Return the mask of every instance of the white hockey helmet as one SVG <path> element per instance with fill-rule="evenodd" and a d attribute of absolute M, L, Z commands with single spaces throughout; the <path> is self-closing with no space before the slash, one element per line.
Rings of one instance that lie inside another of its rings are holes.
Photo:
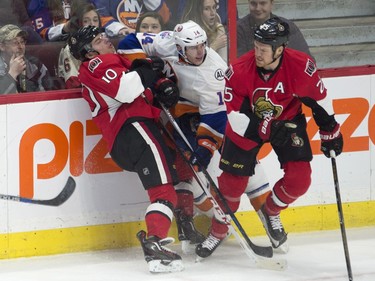
<path fill-rule="evenodd" d="M 207 42 L 207 35 L 205 31 L 196 23 L 190 20 L 186 22 L 175 26 L 173 35 L 174 37 L 175 43 L 181 47 L 181 50 L 178 50 L 180 55 L 184 57 L 186 60 L 185 49 L 186 47 L 195 46 L 202 44 Z"/>

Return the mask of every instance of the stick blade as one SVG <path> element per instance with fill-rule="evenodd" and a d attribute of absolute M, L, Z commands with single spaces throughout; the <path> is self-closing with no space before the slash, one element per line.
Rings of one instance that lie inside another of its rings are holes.
<path fill-rule="evenodd" d="M 252 250 L 253 250 L 256 255 L 268 258 L 272 258 L 273 256 L 273 248 L 270 246 L 260 246 L 252 243 L 250 246 Z"/>
<path fill-rule="evenodd" d="M 76 187 L 76 183 L 73 177 L 69 176 L 69 177 L 63 189 L 58 196 L 53 199 L 50 200 L 50 205 L 55 206 L 59 206 L 67 201 L 71 196 L 74 192 Z"/>
<path fill-rule="evenodd" d="M 19 201 L 26 203 L 30 203 L 35 204 L 50 206 L 59 206 L 66 202 L 69 199 L 73 193 L 76 187 L 76 183 L 74 179 L 70 176 L 69 176 L 67 181 L 65 185 L 62 190 L 55 198 L 46 200 L 37 199 L 33 199 L 19 198 Z"/>

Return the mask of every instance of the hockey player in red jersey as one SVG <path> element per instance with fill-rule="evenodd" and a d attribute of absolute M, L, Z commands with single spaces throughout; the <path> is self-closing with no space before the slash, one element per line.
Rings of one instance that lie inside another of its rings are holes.
<path fill-rule="evenodd" d="M 94 121 L 101 131 L 103 136 L 107 143 L 112 159 L 126 171 L 137 172 L 140 179 L 148 194 L 151 203 L 146 210 L 145 220 L 147 228 L 147 233 L 142 230 L 136 235 L 140 241 L 151 272 L 182 271 L 183 265 L 180 256 L 166 248 L 165 245 L 173 242 L 173 238 L 167 238 L 177 200 L 173 184 L 179 183 L 175 169 L 172 165 L 173 160 L 156 124 L 160 114 L 160 110 L 152 105 L 153 94 L 150 88 L 155 92 L 155 97 L 168 107 L 172 106 L 177 102 L 179 95 L 178 87 L 168 79 L 161 77 L 161 72 L 165 63 L 158 57 L 135 60 L 131 62 L 117 54 L 113 45 L 97 27 L 89 26 L 80 28 L 69 40 L 69 47 L 75 58 L 82 61 L 78 77 L 83 86 L 82 94 L 90 107 Z"/>
<path fill-rule="evenodd" d="M 210 162 L 213 155 L 221 146 L 227 118 L 226 109 L 223 99 L 225 86 L 224 73 L 227 66 L 224 60 L 212 49 L 207 46 L 207 34 L 199 25 L 192 21 L 176 25 L 173 31 L 164 31 L 158 34 L 141 33 L 131 34 L 120 41 L 118 52 L 131 60 L 134 56 L 148 55 L 146 56 L 158 55 L 167 62 L 164 71 L 169 78 L 174 80 L 180 89 L 180 98 L 175 107 L 171 108 L 171 112 L 189 144 L 189 147 L 179 133 L 173 130 L 173 146 L 177 146 L 184 155 L 185 161 L 180 153 L 176 153 L 176 166 L 180 180 L 179 184 L 175 186 L 178 198 L 175 215 L 178 232 L 178 237 L 181 243 L 183 253 L 194 253 L 196 244 L 203 242 L 207 238 L 194 227 L 194 206 L 209 216 L 213 215 L 213 208 L 203 189 L 195 178 L 187 163 L 191 163 L 195 168 L 204 186 L 209 185 L 205 181 L 205 177 L 201 171 L 202 167 L 206 169 Z"/>
<path fill-rule="evenodd" d="M 303 104 L 312 109 L 314 120 L 320 129 L 321 149 L 327 158 L 333 152 L 338 156 L 343 150 L 343 140 L 340 130 L 340 125 L 336 122 L 331 102 L 312 58 L 302 52 L 287 48 L 289 26 L 278 18 L 271 18 L 257 28 L 254 35 L 255 43 L 255 48 L 240 58 L 226 70 L 226 100 L 228 120 L 220 163 L 222 174 L 218 177 L 219 189 L 234 213 L 238 209 L 241 196 L 245 190 L 249 177 L 254 174 L 257 153 L 264 143 L 270 142 L 284 172 L 283 177 L 277 181 L 258 213 L 274 248 L 278 247 L 286 241 L 287 235 L 280 220 L 280 212 L 306 193 L 311 183 L 311 168 L 312 152 L 306 129 L 306 120 L 302 110 Z M 227 235 L 228 227 L 213 218 L 210 233 L 205 241 L 197 246 L 196 252 L 199 257 L 209 257 Z"/>

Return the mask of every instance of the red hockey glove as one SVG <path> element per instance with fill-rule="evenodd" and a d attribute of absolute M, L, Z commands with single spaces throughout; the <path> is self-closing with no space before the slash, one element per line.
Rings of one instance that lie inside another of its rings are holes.
<path fill-rule="evenodd" d="M 337 122 L 332 131 L 325 131 L 321 130 L 319 131 L 321 140 L 321 150 L 324 154 L 325 156 L 329 158 L 331 157 L 330 152 L 332 150 L 334 151 L 336 156 L 337 156 L 342 153 L 343 147 L 343 139 L 342 135 L 340 131 L 340 126 Z"/>
<path fill-rule="evenodd" d="M 260 122 L 259 131 L 259 135 L 261 139 L 265 142 L 269 141 L 273 146 L 284 146 L 290 138 L 290 136 L 297 127 L 296 123 L 286 120 L 277 120 L 272 117 L 267 117 Z"/>
<path fill-rule="evenodd" d="M 155 88 L 154 86 L 155 95 L 156 99 L 166 107 L 169 108 L 175 106 L 179 99 L 179 90 L 176 84 L 167 78 L 160 78 L 156 83 Z"/>

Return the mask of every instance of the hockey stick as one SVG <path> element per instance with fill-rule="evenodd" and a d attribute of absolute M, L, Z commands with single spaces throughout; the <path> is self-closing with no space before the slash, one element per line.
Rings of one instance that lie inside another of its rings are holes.
<path fill-rule="evenodd" d="M 183 160 L 187 163 L 199 185 L 213 205 L 215 218 L 224 223 L 228 226 L 230 233 L 234 235 L 236 239 L 247 255 L 258 267 L 266 269 L 279 270 L 285 270 L 287 266 L 287 262 L 284 260 L 270 259 L 272 258 L 262 256 L 255 252 L 237 232 L 234 228 L 231 223 L 231 219 L 226 215 L 213 197 L 208 189 L 204 184 L 196 171 L 184 154 L 182 150 L 178 146 L 178 151 L 182 156 Z M 260 251 L 262 247 L 261 246 L 253 245 Z"/>
<path fill-rule="evenodd" d="M 344 221 L 344 215 L 342 207 L 340 191 L 338 177 L 336 162 L 336 155 L 333 149 L 330 152 L 333 175 L 334 183 L 335 188 L 337 205 L 338 209 L 339 219 L 341 231 L 344 250 L 348 275 L 349 281 L 353 281 L 353 276 L 352 272 L 350 259 L 348 246 L 346 233 Z"/>
<path fill-rule="evenodd" d="M 222 201 L 226 210 L 242 235 L 242 237 L 238 234 L 227 218 L 227 215 L 222 210 L 216 201 L 211 195 L 209 191 L 201 181 L 197 173 L 190 163 L 188 163 L 196 179 L 201 187 L 213 204 L 215 210 L 216 210 L 215 214 L 219 213 L 220 217 L 219 220 L 227 224 L 231 232 L 235 237 L 243 248 L 248 256 L 257 264 L 261 267 L 278 270 L 282 270 L 286 268 L 286 260 L 280 260 L 268 259 L 273 256 L 273 252 L 272 247 L 264 247 L 256 245 L 250 240 L 239 221 L 231 210 L 222 194 L 205 168 L 201 169 L 209 182 Z M 189 148 L 192 153 L 193 149 L 182 131 L 172 115 L 164 105 L 160 104 L 168 119 Z M 173 139 L 168 130 L 165 128 L 169 136 Z M 181 151 L 184 160 L 188 161 Z M 177 146 L 179 150 L 181 149 Z"/>
<path fill-rule="evenodd" d="M 75 180 L 70 176 L 69 177 L 63 189 L 62 190 L 55 198 L 49 199 L 43 200 L 45 199 L 33 199 L 17 196 L 0 194 L 0 199 L 27 203 L 34 204 L 49 206 L 59 206 L 68 200 L 75 190 L 76 184 Z"/>

